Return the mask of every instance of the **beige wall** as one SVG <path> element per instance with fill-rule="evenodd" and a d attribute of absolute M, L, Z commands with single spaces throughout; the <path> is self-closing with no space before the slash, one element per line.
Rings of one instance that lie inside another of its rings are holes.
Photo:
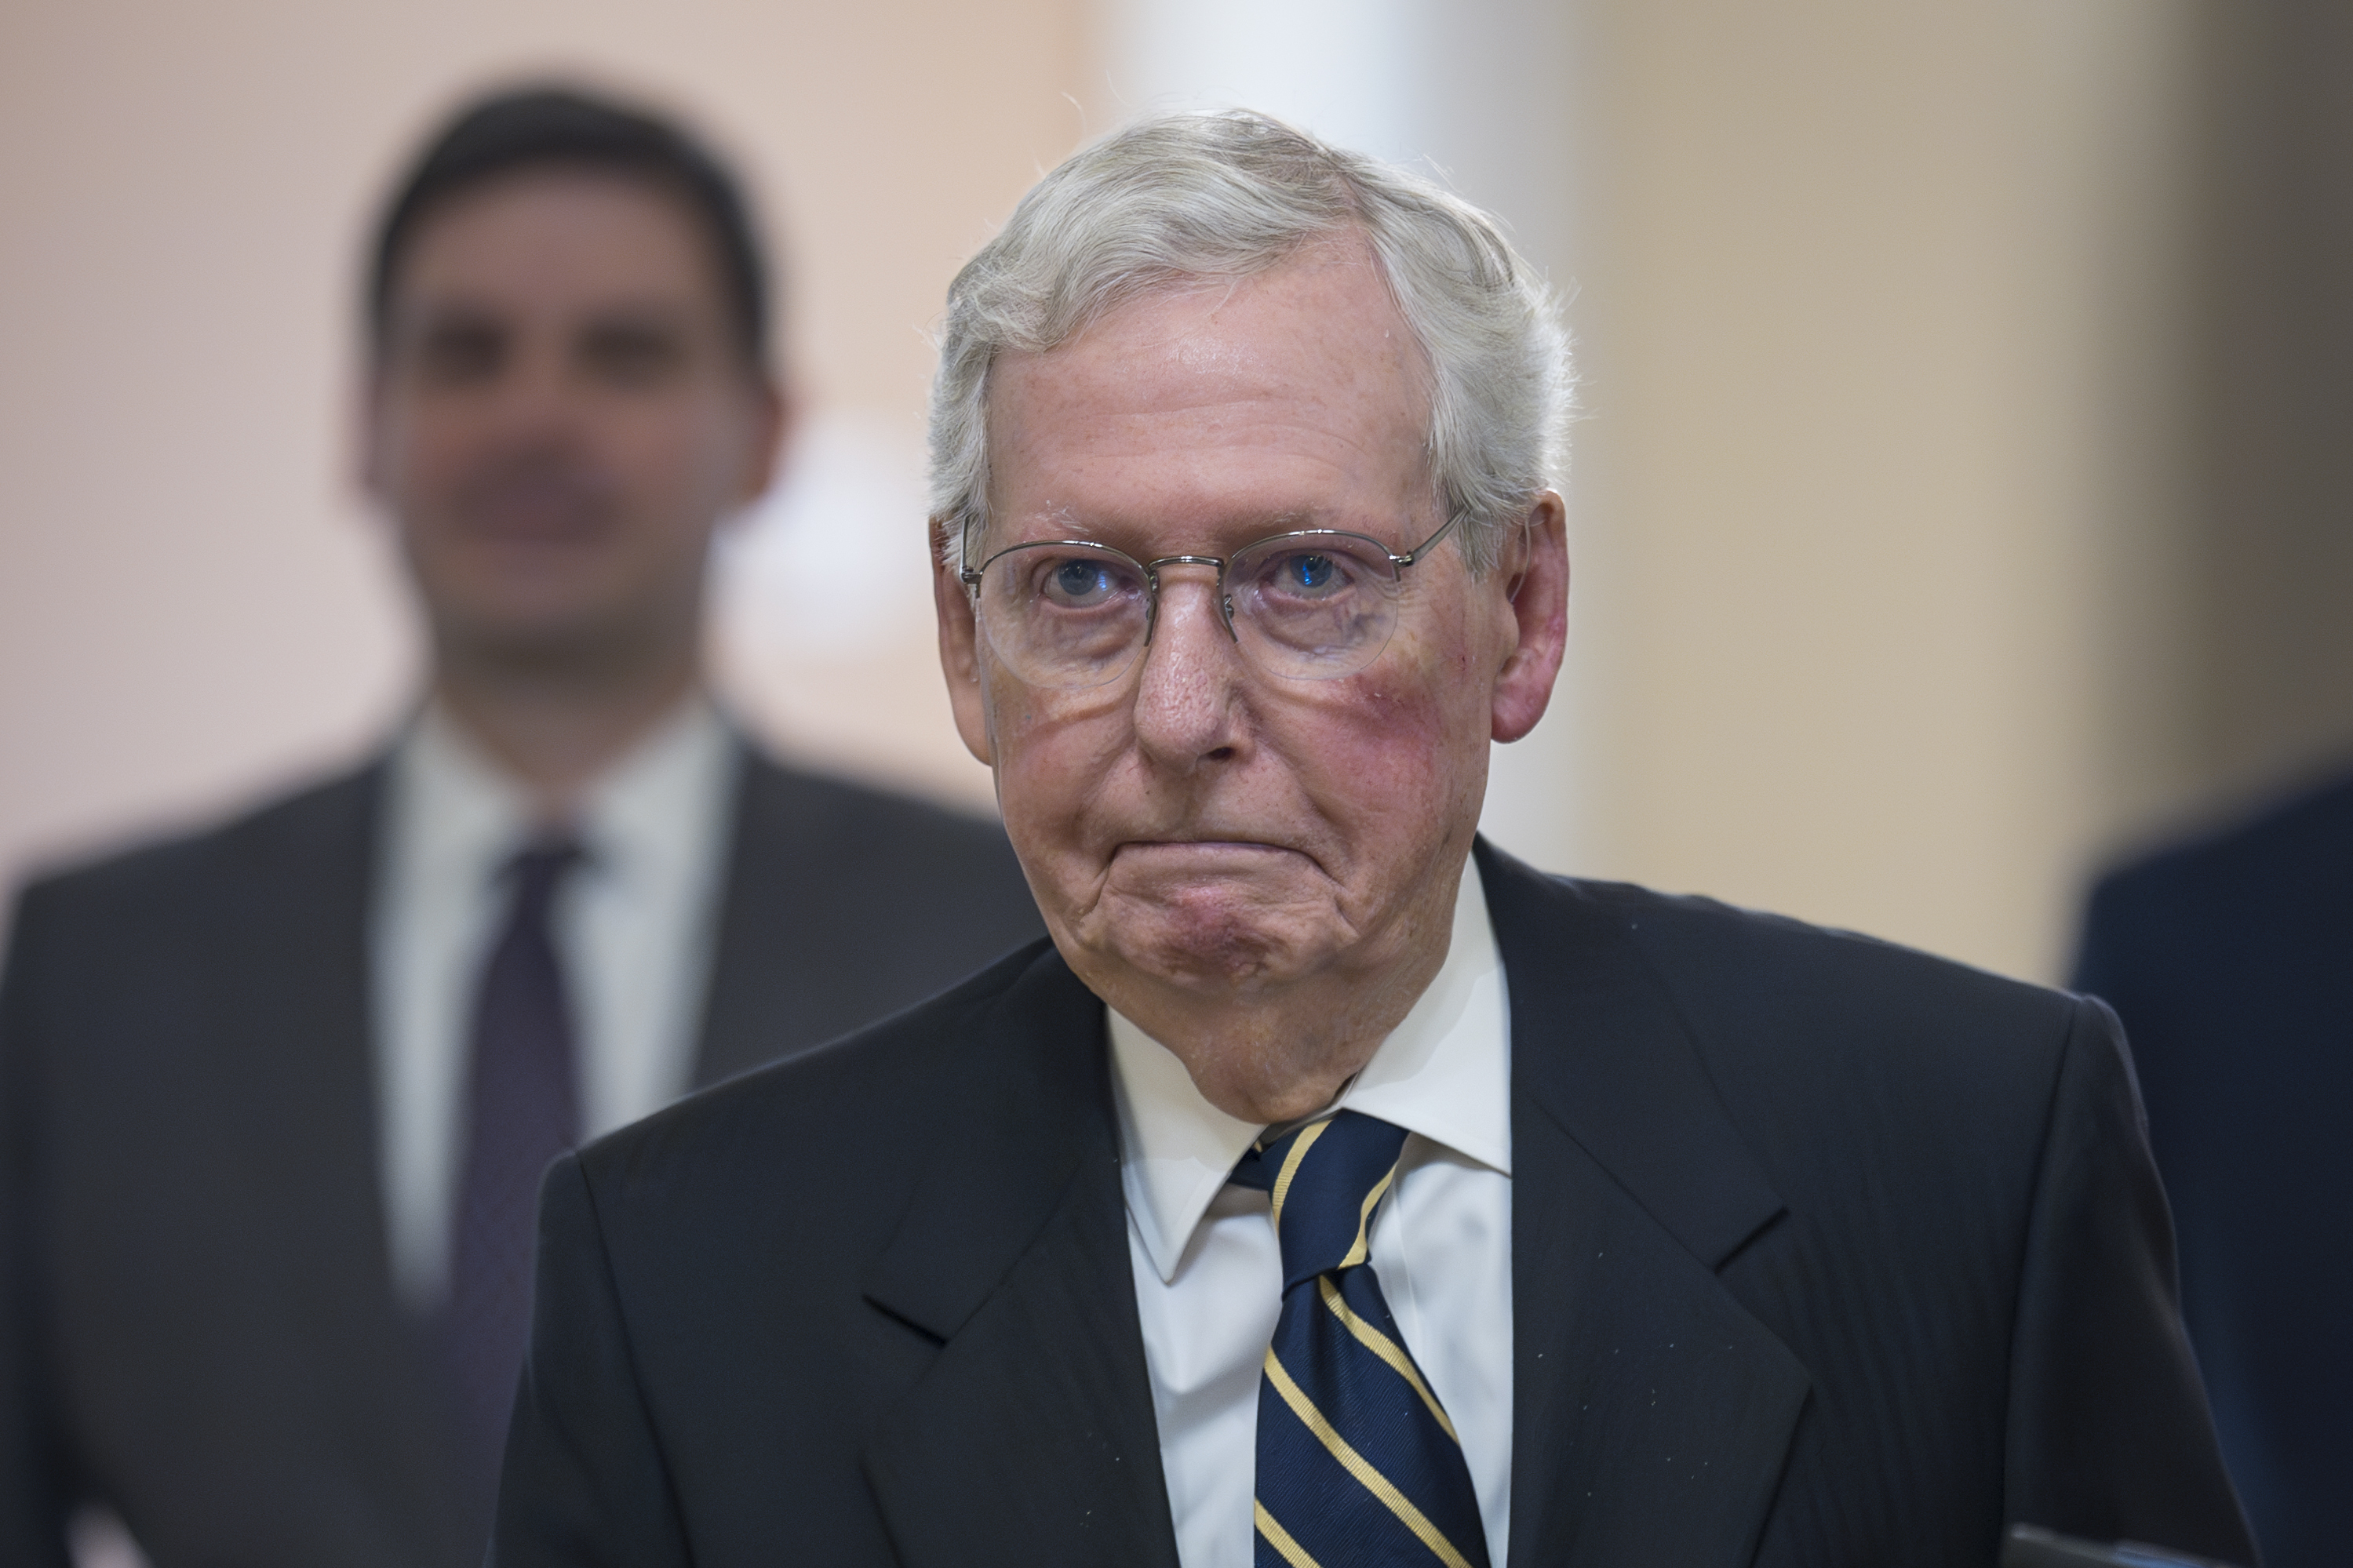
<path fill-rule="evenodd" d="M 1580 430 L 1578 683 L 1587 868 L 1868 930 L 2031 976 L 2060 973 L 2082 871 L 2099 847 L 2178 795 L 2148 626 L 2180 587 L 2171 563 L 2175 191 L 2176 9 L 2136 0 L 1899 7 L 1851 0 L 1784 6 L 1597 0 L 1582 42 L 1588 190 L 1577 263 L 1588 418 Z"/>
<path fill-rule="evenodd" d="M 923 338 L 951 274 L 1034 175 L 1073 146 L 1081 128 L 1065 95 L 1080 68 L 1080 0 L 996 0 L 985 8 L 933 0 L 827 7 L 715 0 L 657 6 L 605 2 L 321 6 L 268 0 L 197 6 L 23 0 L 0 9 L 0 879 L 45 852 L 227 799 L 284 772 L 348 751 L 381 729 L 410 681 L 414 639 L 378 542 L 347 478 L 353 282 L 364 226 L 398 159 L 457 91 L 516 69 L 573 65 L 673 98 L 738 151 L 768 197 L 790 269 L 790 349 L 813 396 L 819 488 L 751 529 L 749 585 L 730 584 L 725 659 L 755 717 L 815 750 L 985 801 L 987 775 L 954 745 L 936 675 L 900 679 L 900 656 L 851 625 L 815 695 L 797 700 L 775 676 L 802 634 L 774 621 L 807 601 L 776 586 L 817 512 L 908 565 L 922 611 L 920 506 L 891 533 L 872 512 L 911 494 L 929 353 Z"/>

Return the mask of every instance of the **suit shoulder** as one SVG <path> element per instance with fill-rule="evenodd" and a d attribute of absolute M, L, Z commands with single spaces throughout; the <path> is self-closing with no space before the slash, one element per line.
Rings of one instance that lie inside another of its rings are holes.
<path fill-rule="evenodd" d="M 754 753 L 746 773 L 739 813 L 739 869 L 746 878 L 822 892 L 828 940 L 869 955 L 889 947 L 924 953 L 922 984 L 900 998 L 923 994 L 1044 931 L 1016 855 L 1000 823 L 860 783 L 785 768 Z"/>
<path fill-rule="evenodd" d="M 921 1149 L 930 1125 L 958 1113 L 964 1103 L 962 1087 L 973 1070 L 987 1070 L 987 1054 L 969 1048 L 975 1034 L 996 1005 L 1042 966 L 1059 963 L 1050 943 L 1041 939 L 1011 952 L 950 989 L 814 1050 L 744 1073 L 692 1095 L 585 1147 L 579 1156 L 594 1184 L 666 1181 L 679 1172 L 739 1157 L 766 1163 L 781 1157 L 807 1169 L 849 1168 L 883 1160 L 893 1148 L 911 1156 Z"/>
<path fill-rule="evenodd" d="M 1577 888 L 1620 914 L 1636 941 L 1660 963 L 1680 971 L 1702 968 L 1725 981 L 1792 990 L 1818 986 L 1841 995 L 1859 990 L 1915 993 L 1930 1006 L 1968 1000 L 1991 1007 L 2065 1008 L 2073 1001 L 2063 993 L 1868 934 L 1733 905 L 1704 896 L 1669 894 L 1627 884 L 1576 883 Z"/>
<path fill-rule="evenodd" d="M 946 806 L 877 785 L 790 766 L 754 750 L 750 754 L 745 784 L 754 810 L 782 811 L 851 831 L 914 837 L 923 842 L 1003 847 L 1006 839 L 1001 826 L 991 817 Z"/>
<path fill-rule="evenodd" d="M 354 837 L 367 832 L 380 785 L 380 765 L 373 763 L 357 770 L 307 783 L 240 809 L 227 818 L 197 828 L 142 839 L 36 873 L 19 892 L 17 929 L 58 921 L 77 925 L 87 920 L 107 921 L 227 894 L 250 876 L 289 860 L 347 847 Z"/>
<path fill-rule="evenodd" d="M 1699 899 L 1610 885 L 1566 884 L 1561 896 L 1583 904 L 1582 922 L 1563 924 L 1555 942 L 1586 951 L 1562 959 L 1590 977 L 1581 994 L 1616 998 L 1599 1014 L 1575 1007 L 1579 993 L 1535 984 L 1532 998 L 1586 1026 L 1610 1027 L 1609 1019 L 1672 1018 L 1675 1027 L 1655 1037 L 1687 1039 L 1703 1074 L 1788 1201 L 1820 1204 L 1835 1172 L 1862 1169 L 1960 1169 L 1995 1146 L 2013 1151 L 2015 1170 L 2029 1169 L 2070 1063 L 2086 1050 L 2113 1050 L 2114 1029 L 2083 999 L 1873 938 Z M 1509 972 L 1516 1037 L 1523 989 L 1516 968 Z"/>
<path fill-rule="evenodd" d="M 2049 1082 L 2084 1004 L 2068 993 L 2004 976 L 1881 939 L 1692 896 L 1664 894 L 1629 885 L 1576 882 L 1565 888 L 1620 926 L 1656 973 L 1712 1058 L 1727 1066 L 1735 1057 L 1778 1073 L 1808 1062 L 1827 1074 L 1866 1069 L 1875 1077 L 1907 1064 L 1932 1080 L 1957 1082 L 2019 1074 L 2018 1089 Z"/>

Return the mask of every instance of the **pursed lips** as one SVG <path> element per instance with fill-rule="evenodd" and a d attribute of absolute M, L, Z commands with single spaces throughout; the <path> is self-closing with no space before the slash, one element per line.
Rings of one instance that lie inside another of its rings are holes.
<path fill-rule="evenodd" d="M 1140 858 L 1148 865 L 1171 864 L 1208 870 L 1224 862 L 1237 869 L 1261 865 L 1271 858 L 1294 856 L 1313 860 L 1302 851 L 1283 845 L 1249 839 L 1189 838 L 1157 840 L 1129 840 L 1118 845 L 1113 858 Z"/>

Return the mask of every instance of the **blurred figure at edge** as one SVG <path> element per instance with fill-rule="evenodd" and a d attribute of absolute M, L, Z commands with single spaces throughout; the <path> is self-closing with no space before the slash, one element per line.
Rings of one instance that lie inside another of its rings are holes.
<path fill-rule="evenodd" d="M 2074 985 L 2105 998 L 2124 1019 L 2134 1043 L 2154 1149 L 2179 1229 L 2184 1314 L 2208 1384 L 2220 1437 L 2270 1568 L 2333 1568 L 2353 1552 L 2353 779 L 2337 779 L 2212 835 L 2167 847 L 2103 879 L 2091 898 Z"/>

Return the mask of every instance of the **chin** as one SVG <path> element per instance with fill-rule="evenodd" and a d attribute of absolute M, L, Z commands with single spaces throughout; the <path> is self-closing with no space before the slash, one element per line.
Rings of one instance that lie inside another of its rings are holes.
<path fill-rule="evenodd" d="M 1235 906 L 1224 900 L 1200 898 L 1145 907 L 1109 909 L 1102 941 L 1093 943 L 1122 965 L 1182 989 L 1243 993 L 1275 985 L 1325 966 L 1339 950 L 1338 934 L 1323 922 L 1301 921 L 1298 911 Z"/>
<path fill-rule="evenodd" d="M 510 596 L 501 601 L 478 602 L 465 606 L 459 628 L 467 643 L 495 658 L 519 663 L 565 663 L 635 639 L 643 619 L 633 605 L 614 603 L 615 595 L 585 594 L 565 595 Z"/>

